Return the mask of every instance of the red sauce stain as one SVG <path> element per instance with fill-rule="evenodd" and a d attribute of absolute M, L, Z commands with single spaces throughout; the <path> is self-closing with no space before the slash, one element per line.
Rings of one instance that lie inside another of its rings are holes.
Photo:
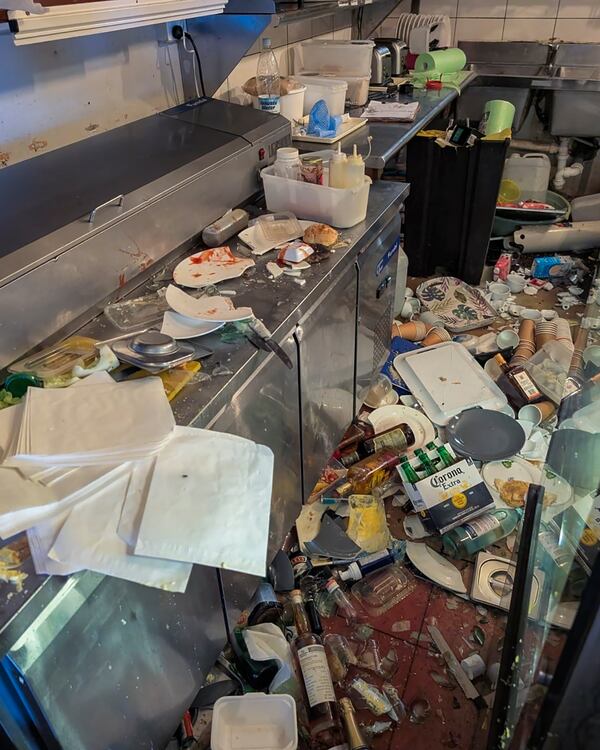
<path fill-rule="evenodd" d="M 119 287 L 123 287 L 126 283 L 126 275 L 123 271 L 123 273 L 120 273 L 119 276 L 118 283 Z"/>
<path fill-rule="evenodd" d="M 224 246 L 201 252 L 195 255 L 190 256 L 188 260 L 193 265 L 200 265 L 207 262 L 223 266 L 230 265 L 234 265 L 239 262 L 239 259 L 235 258 L 228 246 Z"/>

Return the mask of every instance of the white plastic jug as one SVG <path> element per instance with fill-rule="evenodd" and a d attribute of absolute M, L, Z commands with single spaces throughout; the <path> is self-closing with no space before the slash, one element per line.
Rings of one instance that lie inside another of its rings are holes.
<path fill-rule="evenodd" d="M 550 158 L 545 154 L 537 153 L 528 153 L 523 155 L 513 154 L 506 160 L 502 179 L 514 181 L 520 187 L 520 200 L 532 199 L 537 200 L 545 200 L 549 182 L 551 166 Z"/>

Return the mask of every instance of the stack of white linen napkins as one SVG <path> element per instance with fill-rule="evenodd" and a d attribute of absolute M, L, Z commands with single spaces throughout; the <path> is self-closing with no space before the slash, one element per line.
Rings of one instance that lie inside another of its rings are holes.
<path fill-rule="evenodd" d="M 199 429 L 175 427 L 171 410 L 158 377 L 118 384 L 102 373 L 61 391 L 30 389 L 23 404 L 0 411 L 0 493 L 0 536 L 6 538 L 26 529 L 36 572 L 66 575 L 84 568 L 171 591 L 184 592 L 194 563 L 265 575 L 273 464 L 272 451 L 242 438 Z M 118 415 L 119 429 L 113 427 Z"/>

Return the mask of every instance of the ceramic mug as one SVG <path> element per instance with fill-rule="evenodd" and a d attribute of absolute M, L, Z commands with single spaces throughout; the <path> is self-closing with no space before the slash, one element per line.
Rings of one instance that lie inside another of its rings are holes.
<path fill-rule="evenodd" d="M 536 321 L 542 319 L 542 314 L 539 310 L 535 309 L 524 308 L 520 311 L 519 315 L 522 320 L 529 320 Z"/>
<path fill-rule="evenodd" d="M 508 285 L 503 283 L 495 282 L 489 285 L 488 289 L 492 296 L 492 300 L 506 300 L 510 293 L 510 289 Z"/>
<path fill-rule="evenodd" d="M 436 327 L 440 326 L 442 322 L 440 318 L 433 312 L 429 311 L 425 311 L 420 314 L 420 320 L 430 327 Z"/>
<path fill-rule="evenodd" d="M 496 345 L 500 350 L 517 348 L 520 342 L 520 336 L 513 330 L 508 328 L 499 332 L 496 337 Z"/>
<path fill-rule="evenodd" d="M 508 286 L 511 293 L 515 294 L 519 293 L 523 291 L 527 283 L 525 278 L 519 274 L 512 273 L 507 276 L 506 283 Z"/>

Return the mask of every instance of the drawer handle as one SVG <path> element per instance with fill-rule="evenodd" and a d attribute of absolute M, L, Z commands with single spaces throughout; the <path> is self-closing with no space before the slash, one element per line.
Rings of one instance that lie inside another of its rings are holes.
<path fill-rule="evenodd" d="M 90 212 L 88 219 L 88 223 L 93 224 L 97 213 L 97 212 L 103 208 L 113 205 L 115 205 L 118 207 L 123 207 L 124 195 L 120 194 L 97 206 Z"/>

